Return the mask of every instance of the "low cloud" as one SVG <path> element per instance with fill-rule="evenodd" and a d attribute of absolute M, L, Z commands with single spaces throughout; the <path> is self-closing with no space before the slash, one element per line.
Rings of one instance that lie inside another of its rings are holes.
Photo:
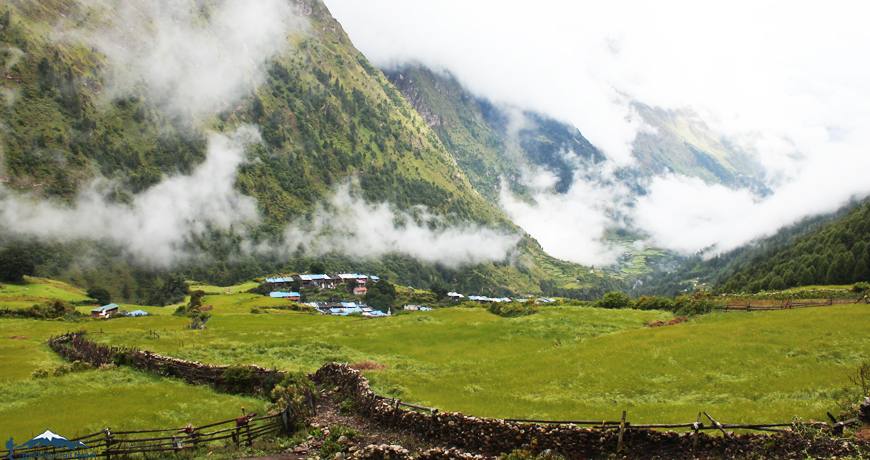
<path fill-rule="evenodd" d="M 189 255 L 187 244 L 191 237 L 202 235 L 209 229 L 229 230 L 242 223 L 255 223 L 258 219 L 256 203 L 253 198 L 240 194 L 234 187 L 237 169 L 244 159 L 244 149 L 246 145 L 259 139 L 257 131 L 250 127 L 243 127 L 228 135 L 213 133 L 209 134 L 207 157 L 190 175 L 171 176 L 143 192 L 134 196 L 131 203 L 125 204 L 107 200 L 105 191 L 113 184 L 105 179 L 96 180 L 83 189 L 71 207 L 0 188 L 0 219 L 11 232 L 56 241 L 90 240 L 111 242 L 124 248 L 139 261 L 148 265 L 161 267 L 169 266 Z"/>
<path fill-rule="evenodd" d="M 869 182 L 861 177 L 868 165 L 870 138 L 870 64 L 862 57 L 870 53 L 870 28 L 866 27 L 867 3 L 837 1 L 835 7 L 819 8 L 811 2 L 791 2 L 787 11 L 775 2 L 741 0 L 712 4 L 679 0 L 652 2 L 559 2 L 546 0 L 531 7 L 525 1 L 502 0 L 419 2 L 400 0 L 325 0 L 359 48 L 378 65 L 388 67 L 411 61 L 449 71 L 474 93 L 497 102 L 537 111 L 571 123 L 608 156 L 607 168 L 636 167 L 631 150 L 637 134 L 646 128 L 631 106 L 637 102 L 662 109 L 694 112 L 723 142 L 738 146 L 765 169 L 760 175 L 770 193 L 762 197 L 747 189 L 733 189 L 667 173 L 651 180 L 648 196 L 627 195 L 621 210 L 658 245 L 682 252 L 729 250 L 807 216 L 835 210 L 853 197 L 867 196 Z M 540 209 L 503 199 L 510 214 L 555 254 L 575 260 L 596 260 L 595 254 L 566 247 L 573 238 L 590 248 L 606 223 L 609 204 L 591 200 L 611 200 L 614 195 L 587 190 L 589 183 L 579 183 L 566 198 L 548 194 L 532 196 Z M 541 222 L 560 222 L 558 230 Z"/>
<path fill-rule="evenodd" d="M 553 188 L 556 182 L 554 174 L 543 170 L 525 178 L 532 191 L 531 202 L 514 196 L 506 185 L 501 187 L 500 204 L 514 222 L 538 240 L 545 251 L 556 257 L 586 265 L 608 265 L 614 263 L 621 253 L 619 249 L 606 242 L 604 237 L 607 230 L 615 226 L 613 213 L 620 203 L 623 190 L 576 178 L 565 194 L 557 193 Z"/>
<path fill-rule="evenodd" d="M 388 203 L 369 203 L 351 193 L 351 185 L 345 184 L 338 188 L 330 200 L 318 206 L 309 220 L 291 223 L 285 231 L 285 245 L 291 251 L 299 250 L 308 255 L 321 255 L 334 252 L 358 258 L 375 258 L 390 254 L 406 255 L 425 262 L 438 263 L 453 268 L 463 265 L 504 260 L 509 256 L 519 240 L 517 235 L 468 223 L 445 226 L 441 219 L 428 213 L 424 207 L 416 207 L 413 213 L 397 210 Z"/>
<path fill-rule="evenodd" d="M 852 199 L 867 197 L 870 192 L 870 184 L 865 176 L 870 164 L 870 157 L 863 152 L 833 149 L 827 158 L 811 158 L 785 183 L 766 196 L 759 196 L 746 189 L 733 189 L 680 175 L 667 175 L 655 178 L 650 185 L 648 194 L 639 198 L 631 214 L 636 226 L 648 232 L 654 245 L 687 254 L 703 251 L 710 255 L 728 251 L 759 238 L 772 235 L 782 226 L 792 224 L 807 216 L 833 212 Z"/>
<path fill-rule="evenodd" d="M 218 0 L 214 2 L 178 2 L 167 0 L 86 0 L 90 21 L 101 16 L 110 18 L 108 22 L 89 30 L 75 28 L 59 32 L 58 38 L 62 40 L 81 40 L 96 48 L 106 56 L 107 95 L 112 96 L 144 93 L 150 101 L 174 114 L 199 120 L 229 108 L 263 81 L 265 62 L 289 47 L 288 34 L 304 30 L 306 23 L 294 10 L 290 1 L 284 0 Z"/>

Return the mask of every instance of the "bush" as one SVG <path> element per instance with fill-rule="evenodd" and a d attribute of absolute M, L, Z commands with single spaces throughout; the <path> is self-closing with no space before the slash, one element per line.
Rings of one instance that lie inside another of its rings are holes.
<path fill-rule="evenodd" d="M 674 308 L 674 301 L 670 298 L 658 296 L 642 296 L 635 300 L 635 308 L 643 310 L 661 310 L 672 311 Z"/>
<path fill-rule="evenodd" d="M 101 305 L 105 305 L 111 303 L 111 295 L 106 289 L 98 287 L 91 287 L 86 293 L 88 297 L 97 301 Z"/>
<path fill-rule="evenodd" d="M 703 296 L 682 295 L 675 298 L 674 303 L 674 310 L 675 314 L 683 316 L 690 316 L 708 313 L 714 309 L 716 305 L 710 298 Z"/>
<path fill-rule="evenodd" d="M 520 303 L 512 302 L 510 303 L 491 303 L 488 307 L 488 311 L 493 314 L 504 317 L 515 317 L 531 315 L 537 312 L 537 308 L 533 304 L 527 303 Z"/>
<path fill-rule="evenodd" d="M 324 440 L 319 451 L 320 458 L 333 458 L 337 453 L 342 452 L 349 446 L 350 440 L 354 439 L 357 435 L 356 431 L 351 428 L 341 425 L 334 425 L 329 427 L 329 434 Z"/>
<path fill-rule="evenodd" d="M 857 282 L 852 286 L 851 290 L 853 293 L 857 293 L 859 294 L 867 292 L 870 288 L 870 283 L 866 282 Z"/>
<path fill-rule="evenodd" d="M 630 307 L 632 303 L 630 298 L 627 294 L 617 291 L 612 291 L 604 294 L 604 295 L 596 304 L 597 307 L 604 308 L 617 309 Z"/>
<path fill-rule="evenodd" d="M 316 396 L 316 388 L 311 380 L 302 372 L 288 373 L 284 379 L 273 387 L 270 393 L 270 397 L 273 403 L 273 408 L 277 410 L 282 411 L 289 408 L 290 412 L 294 417 L 292 422 L 296 424 L 296 428 L 300 428 L 306 424 L 308 419 L 314 415 Z"/>
<path fill-rule="evenodd" d="M 65 302 L 57 300 L 43 304 L 36 304 L 28 308 L 22 309 L 4 309 L 0 310 L 0 317 L 36 318 L 37 319 L 75 319 L 83 316 L 75 308 Z"/>

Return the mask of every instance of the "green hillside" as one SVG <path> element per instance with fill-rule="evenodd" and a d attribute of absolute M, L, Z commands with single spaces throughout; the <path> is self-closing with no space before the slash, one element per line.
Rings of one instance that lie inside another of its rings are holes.
<path fill-rule="evenodd" d="M 764 238 L 732 251 L 706 260 L 700 257 L 687 260 L 683 265 L 670 272 L 661 272 L 650 275 L 645 279 L 647 283 L 638 293 L 674 293 L 701 284 L 718 291 L 732 293 L 740 292 L 777 291 L 799 286 L 822 285 L 841 285 L 870 280 L 870 202 L 864 201 L 857 204 L 853 203 L 832 214 L 807 218 L 796 224 L 782 229 L 772 236 Z"/>
<path fill-rule="evenodd" d="M 56 0 L 44 2 L 12 2 L 0 7 L 0 63 L 5 72 L 0 87 L 5 103 L 0 104 L 0 147 L 3 157 L 3 178 L 7 188 L 60 202 L 71 202 L 83 186 L 99 175 L 116 181 L 111 198 L 122 204 L 171 174 L 187 173 L 205 159 L 206 138 L 204 129 L 227 132 L 244 124 L 255 124 L 262 134 L 263 144 L 249 149 L 248 160 L 239 171 L 235 188 L 256 199 L 262 221 L 256 228 L 245 229 L 255 241 L 266 242 L 279 238 L 287 222 L 309 215 L 338 185 L 354 178 L 362 197 L 371 202 L 388 202 L 399 209 L 409 210 L 421 205 L 442 218 L 442 223 L 471 222 L 520 233 L 494 203 L 476 190 L 469 178 L 494 177 L 460 165 L 425 121 L 393 85 L 354 48 L 341 27 L 321 2 L 314 0 L 300 3 L 309 27 L 288 37 L 289 49 L 268 63 L 265 81 L 231 109 L 206 120 L 204 128 L 159 110 L 143 93 L 111 99 L 101 91 L 106 85 L 104 56 L 77 40 L 57 40 L 55 30 L 87 26 L 90 10 L 75 0 Z M 543 286 L 598 289 L 600 277 L 587 277 L 585 269 L 547 257 L 536 243 L 526 238 L 514 259 L 453 271 L 398 255 L 363 262 L 336 254 L 325 258 L 327 269 L 365 269 L 386 274 L 408 284 L 427 285 L 436 280 L 462 283 L 462 287 L 493 292 L 540 292 Z M 122 298 L 150 303 L 169 275 L 165 270 L 137 266 L 119 252 L 121 248 L 86 242 L 15 241 L 15 245 L 28 245 L 37 259 L 39 272 L 87 285 L 103 285 Z M 243 253 L 239 237 L 217 231 L 187 243 L 210 257 L 208 267 L 194 262 L 175 267 L 183 276 L 228 284 L 265 272 L 306 269 L 312 261 L 303 257 L 251 256 Z M 11 242 L 8 230 L 0 229 L 0 239 Z M 78 263 L 82 253 L 87 253 L 89 263 Z"/>
<path fill-rule="evenodd" d="M 574 156 L 579 161 L 593 163 L 603 160 L 603 156 L 576 128 L 537 113 L 518 110 L 514 113 L 473 95 L 448 73 L 439 73 L 419 65 L 408 65 L 398 69 L 386 70 L 385 74 L 423 117 L 466 173 L 477 190 L 486 197 L 497 200 L 501 178 L 518 193 L 524 193 L 524 187 L 520 180 L 525 166 L 543 166 L 555 173 L 558 179 L 556 190 L 563 192 L 571 185 L 576 167 L 568 158 Z"/>

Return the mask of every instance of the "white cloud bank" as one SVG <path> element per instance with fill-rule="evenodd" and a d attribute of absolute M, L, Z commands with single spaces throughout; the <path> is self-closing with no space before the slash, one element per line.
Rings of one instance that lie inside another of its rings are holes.
<path fill-rule="evenodd" d="M 703 249 L 726 250 L 772 232 L 807 215 L 834 210 L 851 197 L 867 195 L 870 189 L 860 177 L 870 164 L 870 60 L 870 28 L 866 27 L 870 3 L 844 0 L 824 4 L 807 1 L 740 0 L 713 4 L 688 0 L 590 2 L 497 0 L 428 2 L 400 0 L 326 0 L 329 7 L 345 27 L 356 45 L 381 67 L 411 61 L 449 70 L 474 93 L 503 103 L 539 111 L 574 124 L 609 157 L 608 168 L 632 166 L 631 144 L 643 125 L 629 106 L 632 101 L 670 109 L 689 109 L 723 137 L 753 154 L 765 168 L 765 181 L 773 194 L 763 197 L 670 174 L 653 179 L 648 196 L 622 210 L 660 246 L 688 253 Z M 538 207 L 522 207 L 507 199 L 504 204 L 513 216 L 530 216 L 524 227 L 540 240 L 594 242 L 598 237 L 610 206 L 590 201 L 608 199 L 613 194 L 586 190 L 602 184 L 576 184 L 567 196 L 538 195 Z M 562 247 L 563 256 L 588 263 L 596 252 Z M 542 222 L 561 222 L 565 236 Z"/>
<path fill-rule="evenodd" d="M 152 266 L 168 266 L 189 255 L 186 244 L 192 236 L 202 235 L 210 228 L 228 230 L 239 224 L 256 222 L 258 218 L 256 203 L 253 198 L 241 194 L 234 188 L 237 168 L 243 162 L 245 145 L 258 140 L 259 135 L 252 127 L 242 127 L 229 136 L 215 133 L 209 134 L 207 157 L 190 175 L 171 176 L 134 197 L 131 203 L 126 204 L 109 201 L 103 192 L 111 184 L 104 180 L 97 180 L 82 190 L 72 207 L 18 194 L 0 187 L 0 219 L 10 231 L 56 241 L 91 240 L 104 240 L 122 246 L 135 258 Z"/>
<path fill-rule="evenodd" d="M 462 265 L 504 260 L 511 252 L 519 240 L 519 236 L 473 224 L 464 224 L 444 226 L 437 217 L 430 215 L 424 207 L 417 207 L 413 214 L 396 210 L 387 203 L 369 203 L 351 194 L 351 187 L 346 184 L 339 187 L 328 202 L 317 207 L 311 219 L 304 222 L 295 222 L 288 226 L 285 232 L 285 243 L 291 251 L 298 249 L 309 255 L 319 255 L 335 252 L 361 258 L 375 258 L 390 254 L 406 255 L 425 262 L 436 263 L 455 268 Z"/>
<path fill-rule="evenodd" d="M 60 38 L 84 40 L 107 56 L 108 92 L 110 96 L 133 94 L 143 91 L 149 100 L 173 113 L 200 119 L 229 108 L 263 81 L 265 61 L 289 47 L 288 34 L 304 30 L 307 23 L 294 10 L 289 0 L 220 0 L 213 2 L 158 0 L 86 0 L 85 4 L 99 12 L 91 17 L 108 17 L 108 22 L 90 31 L 76 29 L 60 34 Z M 203 17 L 202 9 L 209 11 L 207 17 Z"/>
<path fill-rule="evenodd" d="M 621 251 L 602 241 L 608 228 L 612 225 L 611 214 L 620 199 L 617 189 L 597 186 L 591 182 L 576 180 L 565 194 L 554 193 L 552 189 L 556 181 L 553 175 L 542 170 L 538 174 L 528 180 L 530 184 L 537 184 L 532 189 L 532 202 L 525 201 L 514 196 L 506 186 L 502 187 L 500 197 L 502 206 L 514 222 L 536 238 L 544 250 L 553 256 L 587 265 L 606 265 L 615 262 Z"/>

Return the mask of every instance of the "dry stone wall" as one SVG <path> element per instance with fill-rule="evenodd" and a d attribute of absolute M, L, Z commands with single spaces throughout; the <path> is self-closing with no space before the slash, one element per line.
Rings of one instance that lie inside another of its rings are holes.
<path fill-rule="evenodd" d="M 128 365 L 134 368 L 164 376 L 179 378 L 189 383 L 210 385 L 222 391 L 241 394 L 267 395 L 274 385 L 284 379 L 284 373 L 256 366 L 216 366 L 165 356 L 147 351 L 115 347 L 99 344 L 86 339 L 84 333 L 69 333 L 50 339 L 49 346 L 57 353 L 69 361 L 82 361 L 97 367 L 111 364 Z"/>
<path fill-rule="evenodd" d="M 567 425 L 529 424 L 514 423 L 499 419 L 471 417 L 458 413 L 445 413 L 411 410 L 398 406 L 393 400 L 376 395 L 360 372 L 346 365 L 331 363 L 323 366 L 312 376 L 317 384 L 335 387 L 345 397 L 351 400 L 360 413 L 380 423 L 399 425 L 429 440 L 469 451 L 490 455 L 495 455 L 523 448 L 534 452 L 551 451 L 569 458 L 598 458 L 614 456 L 632 458 L 755 458 L 858 457 L 870 453 L 870 443 L 789 431 L 773 434 L 732 434 L 728 436 L 712 436 L 702 433 L 682 433 L 628 428 L 623 435 L 623 450 L 617 453 L 619 429 L 596 429 Z"/>

